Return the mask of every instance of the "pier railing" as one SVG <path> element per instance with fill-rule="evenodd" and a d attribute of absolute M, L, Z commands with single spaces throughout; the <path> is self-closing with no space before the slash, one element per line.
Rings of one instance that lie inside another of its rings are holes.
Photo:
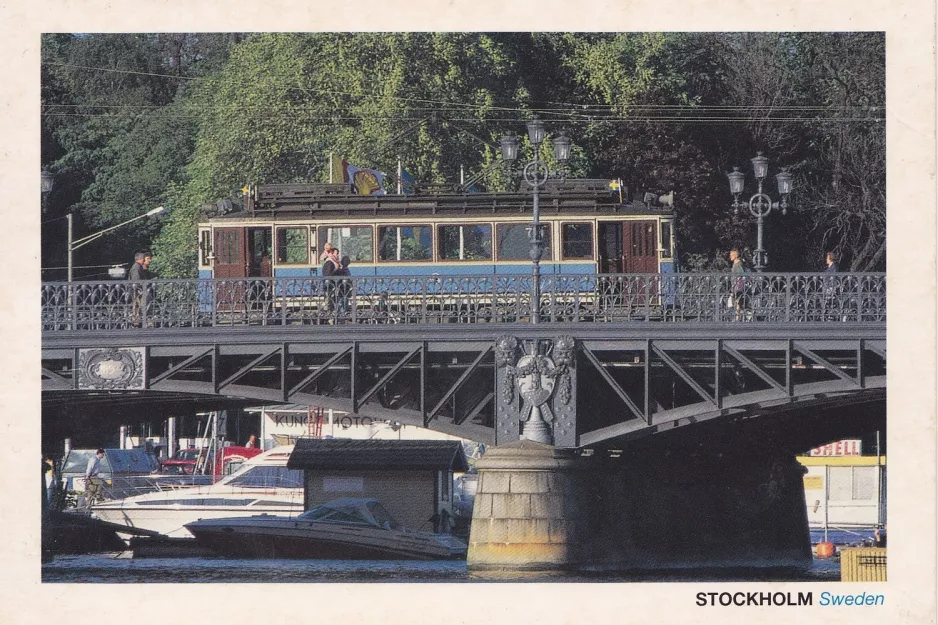
<path fill-rule="evenodd" d="M 144 328 L 208 327 L 242 325 L 439 323 L 517 323 L 531 320 L 531 275 L 491 275 L 466 276 L 401 276 L 397 277 L 186 279 L 141 281 L 55 282 L 42 284 L 41 312 L 43 332 Z M 886 323 L 886 279 L 884 273 L 806 273 L 550 275 L 541 277 L 541 322 L 617 323 L 640 321 L 675 323 Z"/>

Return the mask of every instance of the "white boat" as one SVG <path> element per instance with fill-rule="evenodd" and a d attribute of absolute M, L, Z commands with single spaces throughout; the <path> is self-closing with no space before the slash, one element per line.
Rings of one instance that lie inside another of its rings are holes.
<path fill-rule="evenodd" d="M 92 506 L 92 515 L 104 521 L 154 531 L 173 537 L 191 537 L 184 525 L 199 519 L 249 516 L 261 513 L 284 515 L 298 515 L 304 511 L 303 472 L 285 467 L 294 446 L 280 446 L 248 459 L 236 472 L 212 485 L 151 492 L 116 500 L 105 501 Z"/>
<path fill-rule="evenodd" d="M 365 498 L 343 498 L 327 502 L 293 518 L 265 514 L 247 517 L 202 519 L 185 525 L 201 545 L 225 556 L 259 558 L 294 558 L 356 560 L 399 559 L 437 560 L 466 558 L 467 545 L 450 535 L 411 530 L 400 526 L 377 500 Z"/>

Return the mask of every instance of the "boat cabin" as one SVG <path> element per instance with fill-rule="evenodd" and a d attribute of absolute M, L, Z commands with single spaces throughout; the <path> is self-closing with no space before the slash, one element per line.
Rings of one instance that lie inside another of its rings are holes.
<path fill-rule="evenodd" d="M 304 471 L 304 509 L 309 510 L 337 498 L 375 498 L 401 524 L 412 529 L 448 533 L 452 528 L 454 515 L 452 486 L 454 473 L 468 471 L 468 464 L 460 441 L 319 439 L 298 439 L 286 467 Z"/>

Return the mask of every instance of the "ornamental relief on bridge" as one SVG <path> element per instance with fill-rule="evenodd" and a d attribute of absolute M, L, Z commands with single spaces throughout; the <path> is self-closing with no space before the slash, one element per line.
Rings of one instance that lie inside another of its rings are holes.
<path fill-rule="evenodd" d="M 514 336 L 504 335 L 496 339 L 495 354 L 496 368 L 501 372 L 500 389 L 502 406 L 518 414 L 514 418 L 523 423 L 521 436 L 526 439 L 549 444 L 555 444 L 555 429 L 560 428 L 560 433 L 566 436 L 573 423 L 565 418 L 569 411 L 564 409 L 571 403 L 573 386 L 572 375 L 575 364 L 575 338 L 566 335 L 558 337 L 551 343 L 545 353 L 539 353 L 544 342 L 533 342 L 525 349 Z M 552 409 L 551 402 L 552 396 L 556 400 Z M 516 398 L 520 398 L 520 403 L 516 403 Z"/>
<path fill-rule="evenodd" d="M 78 372 L 78 389 L 124 390 L 145 388 L 145 348 L 108 348 L 106 349 L 85 349 L 79 350 Z"/>

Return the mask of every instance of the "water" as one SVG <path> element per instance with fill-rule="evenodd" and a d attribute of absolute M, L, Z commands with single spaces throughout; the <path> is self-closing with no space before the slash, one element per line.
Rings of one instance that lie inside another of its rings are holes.
<path fill-rule="evenodd" d="M 785 581 L 827 582 L 840 580 L 839 559 L 814 559 L 810 566 L 802 570 L 744 569 L 735 568 L 689 569 L 666 571 L 600 572 L 593 573 L 515 572 L 468 572 L 464 561 L 368 561 L 199 558 L 157 558 L 133 559 L 111 554 L 59 556 L 42 565 L 42 581 L 50 583 L 269 583 L 432 582 L 538 582 L 591 583 L 614 582 Z"/>

